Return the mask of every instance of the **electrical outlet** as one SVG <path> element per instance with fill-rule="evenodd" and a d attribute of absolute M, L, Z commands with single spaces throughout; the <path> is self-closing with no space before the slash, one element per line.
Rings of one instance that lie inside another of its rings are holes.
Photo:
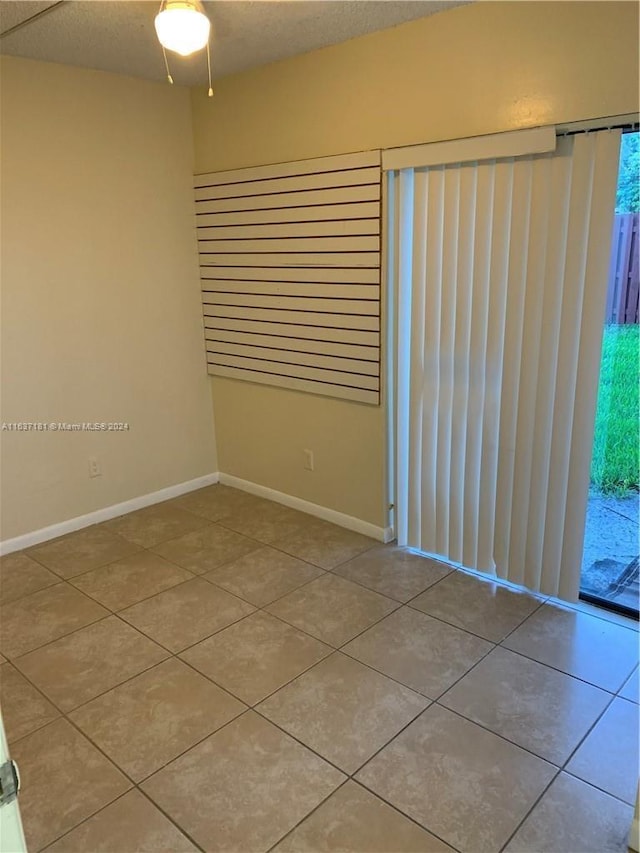
<path fill-rule="evenodd" d="M 315 470 L 314 469 L 314 454 L 312 450 L 305 449 L 303 452 L 304 458 L 304 469 L 311 471 Z"/>
<path fill-rule="evenodd" d="M 102 475 L 100 464 L 97 457 L 90 457 L 88 461 L 89 467 L 89 477 L 94 478 Z"/>

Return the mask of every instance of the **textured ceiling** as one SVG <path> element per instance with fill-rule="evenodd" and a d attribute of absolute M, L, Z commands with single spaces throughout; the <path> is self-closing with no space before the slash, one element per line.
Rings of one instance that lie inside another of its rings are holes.
<path fill-rule="evenodd" d="M 213 26 L 212 49 L 213 77 L 220 77 L 315 49 L 461 5 L 464 1 L 416 0 L 273 0 L 215 0 L 203 4 Z M 0 0 L 0 53 L 103 70 L 154 80 L 165 80 L 164 62 L 153 24 L 160 3 L 155 0 L 80 0 L 76 2 L 36 2 L 32 0 Z M 206 57 L 204 52 L 185 59 L 169 53 L 170 70 L 177 85 L 204 85 L 206 81 Z"/>

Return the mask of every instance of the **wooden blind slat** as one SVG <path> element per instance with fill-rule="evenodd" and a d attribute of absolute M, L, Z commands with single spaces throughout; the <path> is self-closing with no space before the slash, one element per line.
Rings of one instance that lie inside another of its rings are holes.
<path fill-rule="evenodd" d="M 338 205 L 345 203 L 376 201 L 380 200 L 380 185 L 374 184 L 355 187 L 343 187 L 237 198 L 237 197 L 197 202 L 197 212 L 202 214 L 207 213 L 250 211 L 269 209 L 289 210 L 296 207 L 323 205 Z M 339 218 L 339 209 L 332 209 L 332 218 Z"/>
<path fill-rule="evenodd" d="M 380 256 L 378 252 L 355 251 L 351 252 L 297 252 L 270 253 L 256 252 L 244 254 L 201 252 L 201 262 L 214 266 L 219 264 L 225 266 L 241 266 L 246 267 L 248 263 L 253 263 L 257 266 L 288 267 L 356 267 L 379 268 L 380 262 Z"/>
<path fill-rule="evenodd" d="M 380 278 L 380 267 L 366 268 L 332 268 L 326 267 L 321 270 L 315 269 L 298 268 L 290 269 L 286 268 L 248 267 L 227 267 L 220 265 L 204 264 L 201 258 L 201 265 L 200 273 L 203 284 L 211 280 L 234 280 L 268 282 L 272 281 L 308 283 L 361 284 L 379 284 Z"/>
<path fill-rule="evenodd" d="M 379 330 L 372 331 L 334 327 L 328 327 L 308 326 L 295 324 L 273 323 L 266 324 L 260 321 L 244 319 L 223 317 L 205 317 L 205 330 L 226 330 L 256 333 L 264 333 L 287 337 L 300 338 L 313 340 L 350 343 L 362 345 L 379 346 Z"/>
<path fill-rule="evenodd" d="M 276 239 L 255 239 L 251 240 L 235 239 L 199 240 L 200 253 L 205 255 L 223 253 L 250 255 L 265 253 L 310 253 L 369 252 L 379 252 L 379 236 L 319 236 L 304 238 L 295 237 Z"/>
<path fill-rule="evenodd" d="M 318 327 L 332 327 L 375 331 L 379 329 L 379 318 L 375 316 L 323 313 L 311 311 L 285 310 L 265 308 L 226 306 L 213 306 L 204 304 L 204 317 L 215 317 L 231 319 L 250 319 L 266 323 L 285 323 Z"/>
<path fill-rule="evenodd" d="M 315 222 L 267 224 L 203 227 L 198 224 L 198 237 L 199 241 L 216 240 L 238 240 L 242 241 L 271 238 L 280 239 L 303 238 L 368 236 L 380 234 L 380 222 L 378 218 L 363 218 Z"/>
<path fill-rule="evenodd" d="M 276 385 L 280 387 L 355 401 L 375 405 L 379 405 L 379 392 L 364 390 L 350 386 L 343 386 L 326 381 L 297 379 L 292 377 L 264 372 L 253 371 L 243 368 L 226 367 L 218 365 L 210 365 L 209 371 L 212 375 L 254 382 L 259 384 Z"/>
<path fill-rule="evenodd" d="M 271 362 L 266 360 L 241 356 L 233 356 L 217 353 L 208 355 L 208 363 L 221 366 L 244 367 L 250 370 L 277 373 L 280 369 L 284 375 L 296 378 L 312 379 L 369 390 L 378 390 L 378 378 L 367 375 L 292 364 L 283 365 L 279 362 Z"/>
<path fill-rule="evenodd" d="M 219 306 L 222 312 L 224 306 L 232 306 L 253 309 L 276 309 L 292 311 L 338 313 L 344 315 L 379 316 L 379 300 L 362 300 L 340 299 L 288 296 L 277 296 L 260 294 L 216 293 L 206 293 L 202 294 L 206 312 L 210 311 L 212 306 Z"/>
<path fill-rule="evenodd" d="M 297 192 L 318 189 L 378 184 L 380 180 L 380 170 L 374 167 L 366 169 L 335 171 L 304 176 L 294 176 L 265 180 L 196 188 L 195 193 L 196 201 L 200 201 L 231 198 L 238 199 L 245 197 Z"/>
<path fill-rule="evenodd" d="M 379 360 L 379 347 L 310 339 L 286 337 L 276 335 L 260 334 L 227 330 L 210 330 L 206 329 L 204 334 L 209 348 L 209 342 L 228 344 L 240 344 L 285 350 L 294 350 L 301 353 L 328 355 L 373 362 L 377 367 Z"/>
<path fill-rule="evenodd" d="M 339 372 L 346 371 L 350 373 L 377 376 L 378 372 L 377 364 L 373 362 L 314 353 L 308 353 L 295 350 L 275 349 L 253 345 L 244 345 L 215 341 L 207 343 L 207 351 L 209 355 L 243 356 L 255 359 L 261 359 L 283 364 L 288 364 L 334 370 Z"/>
<path fill-rule="evenodd" d="M 281 208 L 210 213 L 198 213 L 196 219 L 197 227 L 239 226 L 246 226 L 275 223 L 280 224 L 290 224 L 312 222 L 318 223 L 327 220 L 349 221 L 368 220 L 379 221 L 380 206 L 378 200 L 351 203 L 345 202 L 336 207 L 332 204 Z M 197 206 L 200 210 L 205 202 Z"/>
<path fill-rule="evenodd" d="M 331 299 L 361 299 L 374 300 L 379 303 L 380 290 L 378 285 L 338 284 L 294 283 L 269 281 L 260 282 L 240 280 L 223 280 L 209 279 L 202 282 L 203 301 L 206 301 L 204 294 L 221 294 L 230 295 L 237 294 L 306 297 L 325 297 Z"/>
<path fill-rule="evenodd" d="M 381 152 L 376 150 L 351 154 L 318 158 L 261 166 L 218 172 L 198 174 L 194 177 L 194 187 L 212 186 L 220 184 L 241 183 L 294 175 L 298 176 L 329 171 L 364 168 L 372 166 L 381 166 Z"/>

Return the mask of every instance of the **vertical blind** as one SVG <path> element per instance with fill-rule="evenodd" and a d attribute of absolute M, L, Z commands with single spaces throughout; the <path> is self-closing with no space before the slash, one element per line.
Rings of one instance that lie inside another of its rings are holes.
<path fill-rule="evenodd" d="M 199 175 L 194 178 L 206 345 L 210 373 L 376 404 L 380 401 L 380 212 L 381 186 L 380 150 L 360 153 Z"/>
<path fill-rule="evenodd" d="M 396 294 L 397 524 L 399 542 L 569 601 L 578 595 L 619 150 L 619 130 L 560 137 L 554 153 L 390 171 L 388 178 L 393 279 Z"/>

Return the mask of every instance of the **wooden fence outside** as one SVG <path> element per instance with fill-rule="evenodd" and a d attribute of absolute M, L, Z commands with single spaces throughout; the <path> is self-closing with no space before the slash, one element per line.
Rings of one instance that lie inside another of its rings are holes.
<path fill-rule="evenodd" d="M 639 266 L 639 235 L 640 213 L 620 214 L 615 216 L 605 318 L 606 324 L 637 324 L 639 320 L 640 273 Z"/>

